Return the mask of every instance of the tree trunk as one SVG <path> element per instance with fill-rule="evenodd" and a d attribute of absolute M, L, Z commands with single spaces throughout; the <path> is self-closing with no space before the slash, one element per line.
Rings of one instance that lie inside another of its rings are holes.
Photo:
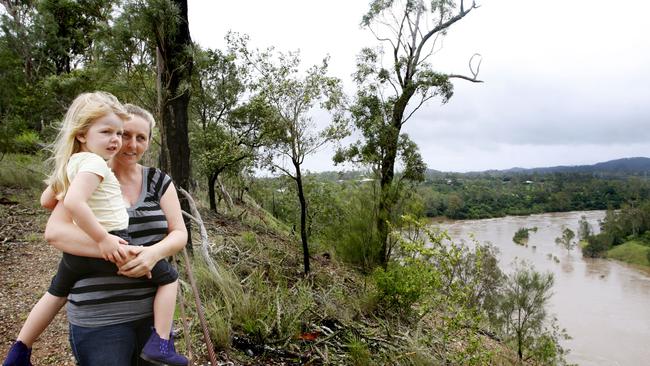
<path fill-rule="evenodd" d="M 161 168 L 170 174 L 176 184 L 185 190 L 189 190 L 190 184 L 190 152 L 188 132 L 188 108 L 190 96 L 190 90 L 182 85 L 191 84 L 192 56 L 187 50 L 191 46 L 191 39 L 189 29 L 187 0 L 174 0 L 172 1 L 178 8 L 180 18 L 173 34 L 169 32 L 170 27 L 165 27 L 162 32 L 156 32 L 158 74 L 159 90 L 159 105 L 161 116 L 161 164 Z M 188 212 L 190 208 L 186 197 L 180 196 L 181 208 Z M 191 241 L 188 234 L 188 249 L 191 253 Z M 186 225 L 190 234 L 190 221 L 186 221 Z M 160 24 L 153 24 L 155 28 Z"/>
<path fill-rule="evenodd" d="M 217 205 L 215 195 L 215 188 L 214 188 L 219 172 L 213 172 L 213 174 L 209 177 L 208 181 L 209 195 L 209 199 L 210 209 L 214 211 L 215 212 L 217 212 Z"/>
<path fill-rule="evenodd" d="M 223 197 L 224 201 L 226 204 L 229 211 L 232 211 L 234 204 L 231 196 L 222 182 L 219 178 L 217 178 L 217 182 L 219 185 L 222 198 Z"/>
<path fill-rule="evenodd" d="M 300 233 L 303 249 L 303 255 L 304 269 L 306 275 L 310 272 L 310 263 L 308 243 L 306 227 L 307 207 L 306 199 L 304 193 L 302 180 L 300 166 L 298 162 L 294 161 L 293 163 L 296 170 L 296 178 L 295 180 L 297 185 L 301 211 L 300 222 Z"/>
<path fill-rule="evenodd" d="M 380 242 L 381 243 L 379 257 L 381 265 L 386 267 L 389 259 L 388 237 L 390 228 L 388 222 L 395 203 L 395 194 L 392 185 L 400 133 L 404 112 L 409 101 L 415 91 L 413 88 L 407 86 L 395 103 L 388 132 L 388 143 L 386 147 L 386 151 L 381 161 L 380 192 L 377 221 L 377 229 Z"/>

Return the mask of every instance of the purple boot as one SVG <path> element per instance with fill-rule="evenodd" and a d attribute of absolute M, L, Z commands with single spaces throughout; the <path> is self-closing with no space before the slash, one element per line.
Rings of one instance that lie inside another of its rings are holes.
<path fill-rule="evenodd" d="M 151 335 L 145 345 L 140 355 L 141 358 L 151 363 L 163 366 L 188 366 L 188 359 L 185 357 L 176 353 L 174 345 L 173 334 L 170 334 L 169 340 L 161 339 L 154 328 Z"/>
<path fill-rule="evenodd" d="M 7 356 L 7 357 L 1 366 L 32 366 L 32 363 L 30 361 L 31 353 L 32 349 L 27 347 L 24 343 L 20 341 L 16 341 L 11 347 Z"/>

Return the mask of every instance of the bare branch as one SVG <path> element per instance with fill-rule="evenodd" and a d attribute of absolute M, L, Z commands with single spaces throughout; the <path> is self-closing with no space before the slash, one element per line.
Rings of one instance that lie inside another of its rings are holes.
<path fill-rule="evenodd" d="M 468 77 L 463 75 L 455 74 L 450 74 L 449 73 L 448 78 L 457 78 L 462 79 L 476 83 L 483 83 L 483 81 L 481 80 L 479 80 L 474 77 Z"/>
<path fill-rule="evenodd" d="M 393 48 L 395 47 L 393 42 L 392 39 L 388 38 L 382 38 L 369 26 L 368 28 L 376 39 L 381 42 L 389 42 Z"/>
<path fill-rule="evenodd" d="M 476 79 L 480 70 L 480 66 L 482 62 L 482 57 L 480 54 L 476 53 L 470 58 L 469 63 L 468 61 L 470 71 L 473 75 L 474 79 Z M 477 65 L 475 72 L 472 67 L 472 60 L 477 56 L 480 58 Z"/>
<path fill-rule="evenodd" d="M 418 66 L 426 62 L 427 59 L 436 53 L 438 52 L 436 50 L 435 52 L 435 47 L 440 36 L 440 33 L 437 33 L 434 39 L 433 39 L 431 47 L 431 51 L 427 53 L 425 57 L 420 60 L 417 65 Z"/>
<path fill-rule="evenodd" d="M 277 164 L 273 164 L 273 168 L 274 167 L 282 172 L 289 177 L 294 180 L 297 180 L 297 177 L 296 177 L 286 169 L 283 167 Z"/>
<path fill-rule="evenodd" d="M 430 96 L 424 95 L 417 106 L 412 110 L 406 118 L 405 117 L 401 123 L 401 125 L 405 124 L 412 116 L 417 110 L 419 110 L 424 103 L 434 97 L 434 95 L 428 95 Z"/>
<path fill-rule="evenodd" d="M 420 42 L 416 54 L 416 59 L 418 59 L 422 49 L 426 43 L 429 38 L 435 34 L 449 27 L 470 13 L 473 9 L 477 8 L 474 2 L 469 9 L 460 11 L 457 15 L 451 18 L 445 22 L 442 22 L 442 15 L 441 18 L 441 23 L 426 34 Z"/>
<path fill-rule="evenodd" d="M 222 282 L 222 278 L 217 268 L 217 267 L 209 253 L 209 240 L 206 228 L 194 201 L 189 193 L 181 187 L 177 187 L 178 191 L 184 195 L 190 207 L 191 215 L 183 211 L 184 216 L 189 218 L 197 223 L 200 229 L 201 243 L 201 254 L 209 269 L 213 276 Z"/>

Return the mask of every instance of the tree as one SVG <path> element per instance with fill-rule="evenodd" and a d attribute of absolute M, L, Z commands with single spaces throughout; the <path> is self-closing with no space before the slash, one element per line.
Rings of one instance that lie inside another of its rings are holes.
<path fill-rule="evenodd" d="M 222 173 L 229 172 L 236 175 L 251 166 L 258 157 L 260 148 L 269 142 L 274 133 L 270 125 L 274 117 L 274 113 L 266 103 L 259 98 L 255 98 L 247 103 L 231 111 L 226 119 L 218 123 L 210 123 L 195 133 L 192 140 L 196 147 L 196 154 L 199 170 L 207 178 L 210 209 L 217 211 L 217 202 L 215 196 L 215 185 L 219 184 L 223 195 L 228 196 L 219 178 Z M 228 198 L 225 202 L 231 202 Z"/>
<path fill-rule="evenodd" d="M 565 227 L 562 232 L 562 236 L 555 239 L 556 244 L 563 246 L 568 252 L 576 246 L 576 244 L 573 240 L 575 237 L 575 233 L 570 229 Z"/>
<path fill-rule="evenodd" d="M 275 139 L 267 148 L 268 154 L 266 164 L 273 170 L 280 171 L 295 182 L 300 206 L 300 235 L 303 248 L 303 258 L 305 274 L 310 271 L 307 228 L 308 206 L 304 189 L 302 166 L 306 158 L 330 141 L 341 138 L 347 133 L 346 124 L 342 109 L 344 102 L 344 97 L 339 79 L 327 76 L 328 64 L 326 57 L 321 64 L 310 67 L 303 77 L 299 71 L 300 59 L 297 53 L 280 53 L 275 55 L 272 49 L 252 54 L 242 47 L 241 52 L 254 66 L 259 76 L 254 89 L 271 107 L 275 116 Z M 332 122 L 322 129 L 317 129 L 310 115 L 317 107 L 329 112 Z M 286 159 L 291 167 L 285 166 Z"/>
<path fill-rule="evenodd" d="M 108 26 L 108 21 L 111 17 L 116 1 L 112 0 L 72 1 L 68 0 L 47 0 L 37 2 L 37 7 L 41 18 L 40 25 L 43 29 L 44 47 L 43 51 L 54 67 L 54 71 L 57 76 L 68 72 L 92 61 L 92 56 L 91 48 L 94 38 Z"/>
<path fill-rule="evenodd" d="M 229 171 L 235 175 L 252 165 L 257 156 L 258 149 L 263 146 L 273 133 L 273 128 L 268 126 L 273 120 L 273 112 L 261 97 L 253 97 L 245 101 L 245 92 L 250 89 L 248 65 L 237 65 L 234 49 L 227 53 L 209 50 L 198 50 L 195 57 L 196 65 L 191 109 L 198 123 L 192 134 L 192 140 L 195 147 L 199 171 L 207 178 L 210 208 L 216 211 L 215 184 L 219 184 L 223 195 L 228 196 L 218 177 L 223 173 Z M 227 37 L 229 45 L 245 46 L 245 39 L 231 35 Z"/>
<path fill-rule="evenodd" d="M 592 227 L 591 226 L 584 215 L 583 215 L 579 221 L 579 223 L 578 236 L 579 240 L 585 240 L 590 236 L 592 235 L 593 231 Z"/>
<path fill-rule="evenodd" d="M 177 0 L 169 1 L 162 0 L 149 3 L 146 9 L 150 26 L 152 27 L 156 46 L 157 62 L 158 104 L 161 117 L 161 168 L 170 173 L 175 182 L 182 188 L 189 189 L 190 169 L 190 154 L 188 128 L 188 110 L 190 95 L 191 76 L 193 63 L 189 28 L 187 0 Z"/>
<path fill-rule="evenodd" d="M 558 337 L 567 337 L 563 331 L 558 331 L 553 322 L 548 326 L 546 307 L 551 296 L 551 290 L 555 280 L 551 273 L 541 274 L 525 264 L 519 264 L 513 273 L 508 275 L 495 312 L 491 316 L 492 323 L 496 325 L 499 332 L 507 342 L 513 344 L 516 349 L 520 362 L 536 355 L 542 355 L 546 358 L 542 364 L 555 364 L 555 359 L 561 358 L 564 352 L 557 342 Z M 546 352 L 540 352 L 540 347 L 544 347 Z"/>
<path fill-rule="evenodd" d="M 397 200 L 400 184 L 394 184 L 396 163 L 400 157 L 404 166 L 401 179 L 422 180 L 425 167 L 415 144 L 404 134 L 400 133 L 404 125 L 424 103 L 439 95 L 445 104 L 453 94 L 453 85 L 450 80 L 457 77 L 477 83 L 478 65 L 475 71 L 469 61 L 473 77 L 435 72 L 427 60 L 433 55 L 438 40 L 445 35 L 449 28 L 477 7 L 474 2 L 467 8 L 462 0 L 458 8 L 452 1 L 433 1 L 428 4 L 422 0 L 391 1 L 375 0 L 370 3 L 370 9 L 362 20 L 362 25 L 370 29 L 379 41 L 389 46 L 391 60 L 390 65 L 383 67 L 379 51 L 367 48 L 363 49 L 358 59 L 355 79 L 359 86 L 353 116 L 356 127 L 362 132 L 364 141 L 360 141 L 337 154 L 335 161 L 349 160 L 370 164 L 378 174 L 381 191 L 378 204 L 377 229 L 382 248 L 380 262 L 385 265 L 390 254 L 388 243 L 390 214 Z M 411 109 L 406 109 L 414 98 L 418 99 Z M 380 34 L 385 30 L 387 35 Z"/>
<path fill-rule="evenodd" d="M 138 12 L 139 21 L 147 30 L 150 42 L 155 45 L 156 59 L 157 109 L 159 114 L 161 147 L 159 159 L 161 169 L 170 174 L 177 186 L 189 191 L 191 174 L 190 167 L 190 157 L 188 111 L 190 96 L 192 68 L 193 64 L 191 39 L 189 29 L 187 0 L 157 0 L 151 1 L 135 0 L 132 9 Z M 191 211 L 186 197 L 180 196 L 181 208 L 187 212 Z M 188 236 L 188 250 L 192 251 L 191 240 Z M 185 221 L 189 231 L 190 221 Z"/>

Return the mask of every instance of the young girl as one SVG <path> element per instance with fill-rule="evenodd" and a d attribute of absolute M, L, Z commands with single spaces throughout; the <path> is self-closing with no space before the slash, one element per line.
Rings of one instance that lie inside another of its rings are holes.
<path fill-rule="evenodd" d="M 41 204 L 51 209 L 59 200 L 70 213 L 76 224 L 96 242 L 104 260 L 64 254 L 48 291 L 31 311 L 16 341 L 11 348 L 3 366 L 30 365 L 31 346 L 53 319 L 65 302 L 72 286 L 80 279 L 103 274 L 114 274 L 118 271 L 114 263 L 120 264 L 127 260 L 130 253 L 123 244 L 127 244 L 129 240 L 127 229 L 129 219 L 117 179 L 105 162 L 119 153 L 122 143 L 122 123 L 130 116 L 113 95 L 101 92 L 80 94 L 73 102 L 66 114 L 63 124 L 54 144 L 54 161 L 55 169 L 47 181 L 48 186 L 41 198 Z M 176 272 L 166 260 L 160 260 L 151 271 L 151 282 L 158 287 L 154 301 L 154 329 L 140 356 L 151 363 L 169 365 L 188 365 L 186 357 L 176 354 L 171 337 L 171 328 L 178 284 Z"/>

